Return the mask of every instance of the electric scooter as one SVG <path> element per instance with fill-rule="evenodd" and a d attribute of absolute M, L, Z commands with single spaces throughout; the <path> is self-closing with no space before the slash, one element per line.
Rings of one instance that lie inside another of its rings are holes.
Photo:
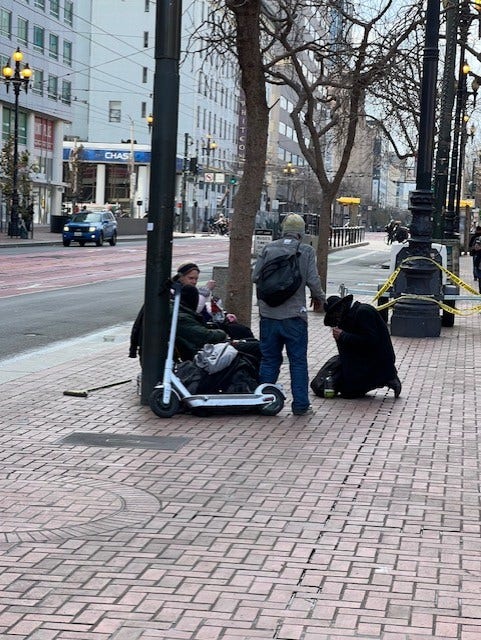
<path fill-rule="evenodd" d="M 162 379 L 154 388 L 149 398 L 149 404 L 153 412 L 161 418 L 169 418 L 182 411 L 190 411 L 198 415 L 207 415 L 211 413 L 226 413 L 255 412 L 267 416 L 277 415 L 284 407 L 285 397 L 282 386 L 278 384 L 265 383 L 260 385 L 251 393 L 236 393 L 192 394 L 175 374 L 174 355 L 176 332 L 179 313 L 181 287 L 180 283 L 174 282 L 173 286 L 175 294 L 174 299 L 167 355 Z"/>

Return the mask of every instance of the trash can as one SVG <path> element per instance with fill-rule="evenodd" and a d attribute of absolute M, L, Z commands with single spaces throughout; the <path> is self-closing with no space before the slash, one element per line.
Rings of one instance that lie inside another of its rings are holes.
<path fill-rule="evenodd" d="M 52 215 L 50 219 L 50 232 L 55 233 L 63 233 L 63 227 L 66 222 L 70 220 L 71 216 L 65 215 Z"/>

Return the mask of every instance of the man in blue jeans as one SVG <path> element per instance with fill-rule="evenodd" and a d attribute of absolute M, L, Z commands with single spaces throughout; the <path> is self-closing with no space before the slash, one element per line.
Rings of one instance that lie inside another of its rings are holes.
<path fill-rule="evenodd" d="M 255 265 L 253 275 L 253 283 L 258 282 L 264 263 L 289 248 L 299 251 L 299 264 L 302 280 L 301 285 L 290 298 L 278 306 L 272 307 L 262 300 L 258 300 L 260 319 L 260 346 L 262 355 L 260 369 L 260 382 L 265 383 L 275 383 L 278 379 L 283 358 L 282 353 L 284 346 L 289 360 L 292 400 L 291 408 L 294 415 L 305 415 L 313 412 L 309 400 L 309 379 L 307 359 L 308 334 L 306 298 L 306 286 L 310 289 L 313 308 L 317 313 L 322 310 L 325 296 L 318 273 L 314 248 L 301 242 L 305 232 L 305 222 L 299 214 L 290 214 L 283 220 L 281 238 L 270 243 L 264 248 Z"/>

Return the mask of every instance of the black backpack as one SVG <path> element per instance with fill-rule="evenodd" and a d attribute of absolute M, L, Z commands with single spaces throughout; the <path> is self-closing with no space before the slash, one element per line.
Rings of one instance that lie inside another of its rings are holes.
<path fill-rule="evenodd" d="M 299 243 L 294 251 L 286 248 L 286 252 L 271 259 L 266 260 L 261 270 L 256 284 L 257 294 L 257 298 L 263 301 L 269 306 L 276 307 L 282 304 L 286 301 L 298 290 L 302 283 L 302 278 L 299 263 L 299 257 L 300 253 L 299 248 Z"/>

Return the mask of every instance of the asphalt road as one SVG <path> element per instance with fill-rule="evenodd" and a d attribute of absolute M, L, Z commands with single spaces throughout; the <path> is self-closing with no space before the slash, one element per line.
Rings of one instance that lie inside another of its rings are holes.
<path fill-rule="evenodd" d="M 143 300 L 145 272 L 145 243 L 126 243 L 115 247 L 88 248 L 39 247 L 2 249 L 0 258 L 0 361 L 28 351 L 40 350 L 55 342 L 69 340 L 112 327 L 132 324 Z M 368 288 L 374 292 L 388 274 L 382 267 L 388 259 L 389 249 L 381 240 L 373 239 L 370 245 L 334 252 L 329 256 L 328 295 L 338 293 L 341 283 L 356 291 Z M 211 277 L 212 266 L 226 264 L 228 253 L 228 238 L 183 238 L 174 242 L 174 265 L 190 259 L 201 266 L 201 282 Z"/>

